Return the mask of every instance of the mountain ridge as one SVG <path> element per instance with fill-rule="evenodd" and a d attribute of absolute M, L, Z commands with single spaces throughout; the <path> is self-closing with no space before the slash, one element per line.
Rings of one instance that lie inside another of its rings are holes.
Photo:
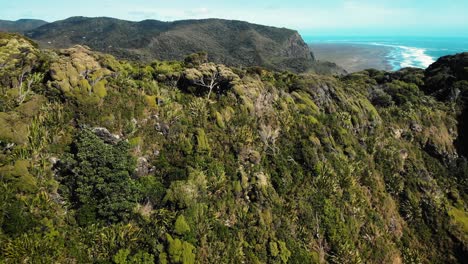
<path fill-rule="evenodd" d="M 23 33 L 27 31 L 31 30 L 46 24 L 48 23 L 47 21 L 36 19 L 19 19 L 15 21 L 4 20 L 0 20 L 0 31 Z"/>
<path fill-rule="evenodd" d="M 125 59 L 149 61 L 154 60 L 181 60 L 189 54 L 203 51 L 207 52 L 211 61 L 232 66 L 261 66 L 271 69 L 304 72 L 311 70 L 317 72 L 343 74 L 344 70 L 332 63 L 323 63 L 315 61 L 313 54 L 298 32 L 290 29 L 267 26 L 236 20 L 226 20 L 217 18 L 194 20 L 182 20 L 170 22 L 155 20 L 145 20 L 137 22 L 106 17 L 91 18 L 87 17 L 72 17 L 67 19 L 49 23 L 26 32 L 25 35 L 35 40 L 44 48 L 67 48 L 75 44 L 86 45 L 95 50 L 112 54 L 120 58 Z"/>

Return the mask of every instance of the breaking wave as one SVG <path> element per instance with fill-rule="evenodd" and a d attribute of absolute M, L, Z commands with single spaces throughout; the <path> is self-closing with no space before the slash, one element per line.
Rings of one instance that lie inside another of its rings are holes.
<path fill-rule="evenodd" d="M 426 53 L 427 50 L 423 48 L 419 48 L 406 46 L 385 44 L 376 42 L 374 43 L 368 43 L 372 45 L 385 46 L 393 49 L 388 53 L 387 57 L 388 63 L 392 66 L 393 70 L 397 70 L 406 67 L 426 68 L 436 60 L 431 56 Z"/>

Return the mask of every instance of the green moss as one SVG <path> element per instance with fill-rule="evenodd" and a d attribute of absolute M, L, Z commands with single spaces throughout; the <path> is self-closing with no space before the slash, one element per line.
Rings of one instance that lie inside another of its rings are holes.
<path fill-rule="evenodd" d="M 129 141 L 130 146 L 135 147 L 136 147 L 142 144 L 143 140 L 142 137 L 133 137 L 135 138 L 131 138 Z"/>
<path fill-rule="evenodd" d="M 93 92 L 100 98 L 104 98 L 107 94 L 106 86 L 107 82 L 106 80 L 102 80 L 98 82 L 97 82 L 93 88 Z"/>
<path fill-rule="evenodd" d="M 165 252 L 161 252 L 163 253 L 160 253 L 158 259 L 159 259 L 159 263 L 162 264 L 168 264 L 168 257 L 166 253 Z"/>
<path fill-rule="evenodd" d="M 12 165 L 7 165 L 3 167 L 0 167 L 0 174 L 3 181 L 11 184 L 12 187 L 18 192 L 27 192 L 31 193 L 35 191 L 37 187 L 37 182 L 33 175 L 30 174 L 29 169 L 31 165 L 30 161 L 26 160 L 18 160 Z"/>
<path fill-rule="evenodd" d="M 281 259 L 283 263 L 287 263 L 289 258 L 291 257 L 291 253 L 287 247 L 285 242 L 281 241 L 278 241 L 280 252 L 280 259 Z"/>
<path fill-rule="evenodd" d="M 270 253 L 273 257 L 277 257 L 279 254 L 280 253 L 278 248 L 278 244 L 274 241 L 270 241 L 269 244 L 269 249 Z"/>
<path fill-rule="evenodd" d="M 170 258 L 173 263 L 190 264 L 194 264 L 195 262 L 195 252 L 194 254 L 195 247 L 191 244 L 185 241 L 182 241 L 178 239 L 174 239 L 168 234 L 166 234 L 166 237 L 169 244 L 168 249 L 169 256 Z"/>
<path fill-rule="evenodd" d="M 145 98 L 146 105 L 150 107 L 151 108 L 157 108 L 157 106 L 156 102 L 157 96 L 146 95 Z"/>
<path fill-rule="evenodd" d="M 88 81 L 89 80 L 83 79 L 82 78 L 79 82 L 79 86 L 83 92 L 90 92 L 92 90 L 91 86 Z"/>
<path fill-rule="evenodd" d="M 179 215 L 176 220 L 174 229 L 177 234 L 182 235 L 186 234 L 186 233 L 190 232 L 190 227 L 187 223 L 184 216 L 183 215 Z"/>
<path fill-rule="evenodd" d="M 45 97 L 39 95 L 35 95 L 28 101 L 22 104 L 18 107 L 15 110 L 22 114 L 23 116 L 28 117 L 32 117 L 36 115 L 47 100 Z"/>
<path fill-rule="evenodd" d="M 197 152 L 202 153 L 209 153 L 211 150 L 208 140 L 208 139 L 204 130 L 200 128 L 201 129 L 197 129 L 196 135 L 197 147 Z"/>
<path fill-rule="evenodd" d="M 233 187 L 234 191 L 236 194 L 240 194 L 242 190 L 241 182 L 238 180 L 237 180 L 233 182 Z"/>
<path fill-rule="evenodd" d="M 168 61 L 163 61 L 165 62 L 158 62 L 155 71 L 158 74 L 169 75 L 174 73 L 178 73 L 182 71 L 183 67 L 182 63 L 173 61 L 172 62 Z"/>
<path fill-rule="evenodd" d="M 182 264 L 194 264 L 196 256 L 194 252 L 195 251 L 195 247 L 191 244 L 187 242 L 184 241 L 183 245 L 182 258 Z"/>
<path fill-rule="evenodd" d="M 223 118 L 223 116 L 218 112 L 215 113 L 216 118 L 216 122 L 218 126 L 218 127 L 223 128 L 225 128 L 225 124 Z"/>
<path fill-rule="evenodd" d="M 451 207 L 451 208 L 448 212 L 449 214 L 452 218 L 455 223 L 461 227 L 464 231 L 464 232 L 468 233 L 468 213 L 463 210 L 453 207 Z"/>
<path fill-rule="evenodd" d="M 223 121 L 228 122 L 230 121 L 235 113 L 235 110 L 231 107 L 229 106 L 227 107 L 222 110 L 222 113 Z"/>
<path fill-rule="evenodd" d="M 318 113 L 319 109 L 318 107 L 311 98 L 310 95 L 304 92 L 293 92 L 291 95 L 295 97 L 299 104 L 301 103 L 306 105 L 309 110 L 310 110 L 314 113 Z"/>
<path fill-rule="evenodd" d="M 17 144 L 23 144 L 27 143 L 28 135 L 29 119 L 22 119 L 18 114 L 14 112 L 8 113 L 0 112 L 0 141 L 9 142 Z"/>
<path fill-rule="evenodd" d="M 306 121 L 307 121 L 309 125 L 315 125 L 319 123 L 319 122 L 315 117 L 311 116 L 307 116 Z"/>
<path fill-rule="evenodd" d="M 312 251 L 311 255 L 312 263 L 317 264 L 321 263 L 320 258 L 320 256 L 318 252 L 314 250 L 315 251 Z"/>
<path fill-rule="evenodd" d="M 128 249 L 120 249 L 116 255 L 114 255 L 113 260 L 116 264 L 126 264 L 128 263 L 127 260 L 128 255 L 130 255 L 130 250 Z"/>

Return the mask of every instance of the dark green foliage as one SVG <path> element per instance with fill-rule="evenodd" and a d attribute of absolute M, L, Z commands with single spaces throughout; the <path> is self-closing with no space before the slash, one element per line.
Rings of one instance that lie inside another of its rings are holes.
<path fill-rule="evenodd" d="M 186 67 L 197 67 L 204 63 L 207 63 L 208 61 L 208 54 L 205 52 L 200 52 L 189 55 L 184 60 L 184 62 Z"/>
<path fill-rule="evenodd" d="M 388 107 L 394 104 L 393 99 L 392 101 L 392 96 L 386 93 L 382 90 L 376 90 L 371 96 L 371 101 L 373 105 L 380 107 Z"/>
<path fill-rule="evenodd" d="M 63 194 L 69 198 L 73 208 L 77 209 L 77 220 L 82 225 L 90 224 L 98 220 L 111 223 L 119 221 L 128 220 L 134 207 L 140 196 L 140 192 L 135 182 L 130 177 L 134 170 L 135 166 L 134 158 L 129 153 L 129 148 L 128 144 L 124 142 L 120 142 L 116 145 L 110 145 L 105 143 L 90 130 L 85 128 L 78 133 L 73 143 L 72 150 L 68 157 L 62 161 L 60 173 L 61 183 L 64 185 Z"/>
<path fill-rule="evenodd" d="M 152 203 L 154 205 L 156 205 L 160 203 L 165 194 L 165 190 L 166 190 L 163 184 L 163 183 L 154 176 L 150 175 L 142 177 L 138 180 L 138 187 L 142 197 L 144 201 L 145 200 Z"/>
<path fill-rule="evenodd" d="M 12 236 L 16 236 L 20 234 L 24 233 L 29 230 L 35 226 L 35 220 L 29 212 L 27 212 L 25 205 L 18 201 L 13 200 L 5 209 L 4 207 L 3 215 L 2 228 L 5 233 Z"/>

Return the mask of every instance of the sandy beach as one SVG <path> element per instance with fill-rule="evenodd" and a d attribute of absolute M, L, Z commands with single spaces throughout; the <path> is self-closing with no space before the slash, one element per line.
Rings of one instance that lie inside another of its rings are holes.
<path fill-rule="evenodd" d="M 330 43 L 310 43 L 309 45 L 314 54 L 316 59 L 322 61 L 328 61 L 333 62 L 339 65 L 349 72 L 355 72 L 370 68 L 382 70 L 392 70 L 391 66 L 388 62 L 386 58 L 391 49 L 390 47 L 361 44 Z"/>

